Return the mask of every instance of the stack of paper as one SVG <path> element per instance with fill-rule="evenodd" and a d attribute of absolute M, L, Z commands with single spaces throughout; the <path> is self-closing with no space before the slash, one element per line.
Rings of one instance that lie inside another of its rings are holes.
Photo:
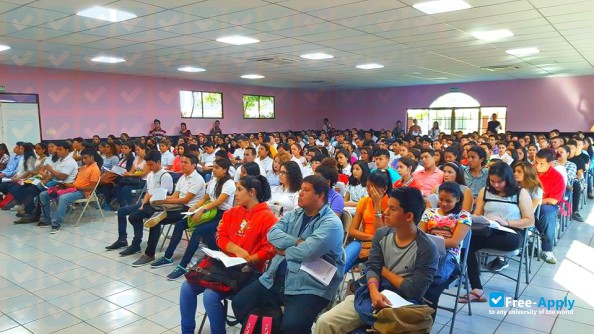
<path fill-rule="evenodd" d="M 154 188 L 149 191 L 149 193 L 151 196 L 150 202 L 151 201 L 152 202 L 161 200 L 165 200 L 167 196 L 167 189 L 163 188 Z"/>
<path fill-rule="evenodd" d="M 337 269 L 336 267 L 323 259 L 319 257 L 319 259 L 312 261 L 302 262 L 300 269 L 309 274 L 315 279 L 327 286 L 329 285 Z"/>
<path fill-rule="evenodd" d="M 116 165 L 112 167 L 111 172 L 121 176 L 122 175 L 124 175 L 127 171 L 126 169 Z"/>
<path fill-rule="evenodd" d="M 248 262 L 245 259 L 237 257 L 231 257 L 223 253 L 223 252 L 212 250 L 208 248 L 202 247 L 202 249 L 206 255 L 207 255 L 212 258 L 220 260 L 227 268 L 230 267 L 246 263 Z"/>
<path fill-rule="evenodd" d="M 414 305 L 413 304 L 407 301 L 399 295 L 396 293 L 390 290 L 384 290 L 380 292 L 383 295 L 390 301 L 392 309 L 393 308 L 397 308 L 410 305 Z"/>

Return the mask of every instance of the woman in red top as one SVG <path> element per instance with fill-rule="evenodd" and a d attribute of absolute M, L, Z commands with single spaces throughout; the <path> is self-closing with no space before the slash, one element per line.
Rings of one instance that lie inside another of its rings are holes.
<path fill-rule="evenodd" d="M 242 257 L 257 270 L 262 271 L 266 261 L 271 259 L 275 254 L 274 248 L 267 240 L 268 231 L 278 220 L 274 214 L 265 202 L 270 199 L 271 193 L 270 187 L 265 176 L 247 176 L 241 179 L 237 186 L 235 197 L 237 205 L 224 213 L 217 230 L 216 241 L 219 248 L 230 257 Z M 199 286 L 192 285 L 186 281 L 182 285 L 180 293 L 181 328 L 183 333 L 194 333 L 197 302 L 197 296 L 202 293 L 204 306 L 210 323 L 211 333 L 225 333 L 225 323 L 226 313 L 221 301 L 227 296 L 216 291 Z"/>
<path fill-rule="evenodd" d="M 420 189 L 420 185 L 414 180 L 413 173 L 415 170 L 417 165 L 415 161 L 408 157 L 403 157 L 399 159 L 398 164 L 397 171 L 402 178 L 394 183 L 393 188 L 397 188 L 406 186 L 415 188 Z"/>

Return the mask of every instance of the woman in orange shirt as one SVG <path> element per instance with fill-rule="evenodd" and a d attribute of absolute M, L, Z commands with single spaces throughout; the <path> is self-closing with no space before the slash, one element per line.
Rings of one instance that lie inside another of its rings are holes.
<path fill-rule="evenodd" d="M 382 213 L 387 209 L 388 194 L 392 188 L 389 174 L 385 171 L 380 170 L 376 170 L 367 178 L 367 191 L 369 195 L 362 198 L 357 205 L 356 210 L 349 232 L 349 236 L 355 239 L 345 247 L 346 258 L 345 265 L 345 274 L 357 263 L 367 259 L 376 229 L 383 226 Z"/>

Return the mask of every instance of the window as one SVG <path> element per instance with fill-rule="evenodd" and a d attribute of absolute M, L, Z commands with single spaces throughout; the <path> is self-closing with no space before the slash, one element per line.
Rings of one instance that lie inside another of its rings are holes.
<path fill-rule="evenodd" d="M 481 134 L 487 132 L 487 125 L 493 114 L 497 114 L 497 118 L 502 126 L 501 132 L 505 132 L 506 126 L 507 107 L 481 107 L 479 102 L 472 97 L 466 94 L 458 92 L 453 92 L 442 95 L 431 104 L 429 108 L 421 109 L 408 109 L 407 112 L 408 129 L 412 125 L 412 121 L 416 119 L 418 124 L 421 128 L 422 134 L 427 134 L 434 122 L 438 122 L 441 132 L 448 134 L 458 131 L 469 133 L 477 131 Z"/>
<path fill-rule="evenodd" d="M 244 116 L 245 119 L 275 119 L 274 104 L 274 96 L 244 95 L 243 94 Z"/>
<path fill-rule="evenodd" d="M 218 119 L 223 118 L 222 93 L 193 91 L 180 91 L 180 105 L 182 118 L 216 118 Z"/>

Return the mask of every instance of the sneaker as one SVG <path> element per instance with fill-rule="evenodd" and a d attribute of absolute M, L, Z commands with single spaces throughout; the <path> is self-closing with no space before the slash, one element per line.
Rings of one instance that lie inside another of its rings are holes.
<path fill-rule="evenodd" d="M 60 227 L 58 226 L 53 226 L 51 230 L 50 234 L 58 234 L 60 231 Z"/>
<path fill-rule="evenodd" d="M 109 251 L 111 250 L 115 250 L 121 248 L 129 246 L 127 240 L 117 240 L 117 241 L 110 245 L 111 246 L 106 246 L 105 249 Z"/>
<path fill-rule="evenodd" d="M 187 273 L 187 269 L 179 265 L 177 265 L 175 269 L 168 275 L 167 274 L 167 279 L 170 280 L 175 280 L 180 277 Z"/>
<path fill-rule="evenodd" d="M 571 217 L 572 220 L 579 222 L 584 222 L 584 220 L 582 216 L 581 216 L 579 212 L 575 212 Z"/>
<path fill-rule="evenodd" d="M 508 261 L 499 257 L 496 257 L 496 258 L 487 264 L 487 268 L 491 271 L 495 272 L 499 272 L 509 266 Z"/>
<path fill-rule="evenodd" d="M 29 215 L 26 214 L 19 219 L 20 220 L 14 221 L 14 224 L 20 224 L 35 223 L 39 221 L 40 220 L 40 216 L 37 216 L 33 214 Z"/>
<path fill-rule="evenodd" d="M 24 205 L 18 205 L 18 204 L 14 206 L 9 210 L 14 211 L 18 211 L 16 212 L 24 210 Z"/>
<path fill-rule="evenodd" d="M 25 211 L 21 210 L 22 211 L 18 211 L 16 215 L 16 217 L 20 217 L 19 218 L 24 216 L 25 215 L 26 215 Z"/>
<path fill-rule="evenodd" d="M 592 194 L 588 194 L 587 198 L 588 196 L 588 199 L 594 199 L 594 195 Z"/>
<path fill-rule="evenodd" d="M 556 264 L 557 262 L 557 261 L 552 251 L 543 251 L 541 254 L 541 258 L 546 262 L 550 264 Z"/>
<path fill-rule="evenodd" d="M 130 245 L 124 250 L 119 253 L 121 257 L 122 256 L 126 256 L 135 254 L 141 252 L 141 249 L 139 245 Z"/>
<path fill-rule="evenodd" d="M 48 223 L 40 221 L 37 225 L 39 227 L 50 227 L 51 225 L 52 224 Z"/>
<path fill-rule="evenodd" d="M 173 261 L 172 260 L 165 257 L 161 257 L 161 258 L 151 263 L 151 268 L 158 268 L 166 266 L 173 265 Z"/>
<path fill-rule="evenodd" d="M 132 263 L 133 268 L 134 267 L 138 267 L 146 265 L 154 261 L 155 259 L 154 257 L 150 257 L 144 254 L 138 260 Z"/>
<path fill-rule="evenodd" d="M 158 224 L 167 217 L 167 215 L 166 211 L 162 211 L 158 212 L 155 212 L 149 219 L 148 218 L 144 224 L 145 227 L 150 228 L 155 226 Z"/>

